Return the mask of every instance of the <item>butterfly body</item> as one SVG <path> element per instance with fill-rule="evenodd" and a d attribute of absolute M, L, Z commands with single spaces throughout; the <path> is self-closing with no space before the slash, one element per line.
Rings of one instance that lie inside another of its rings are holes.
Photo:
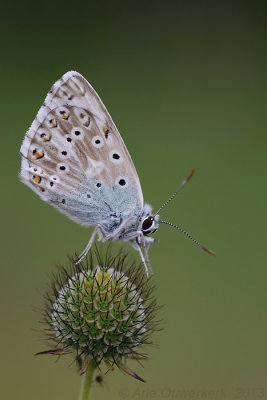
<path fill-rule="evenodd" d="M 144 220 L 151 212 L 151 207 L 143 204 L 143 196 L 138 176 L 133 163 L 125 145 L 113 121 L 99 97 L 90 84 L 78 72 L 70 71 L 54 84 L 26 135 L 21 147 L 22 164 L 20 176 L 21 180 L 43 199 L 73 220 L 83 225 L 96 227 L 94 236 L 97 232 L 100 241 L 115 240 L 129 241 L 137 249 L 150 243 L 154 240 L 146 236 L 142 230 L 142 224 Z"/>

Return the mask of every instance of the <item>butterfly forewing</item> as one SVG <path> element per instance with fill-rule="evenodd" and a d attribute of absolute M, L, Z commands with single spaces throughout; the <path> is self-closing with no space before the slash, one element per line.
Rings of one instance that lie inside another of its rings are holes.
<path fill-rule="evenodd" d="M 22 161 L 21 180 L 39 194 L 42 199 L 47 201 L 74 220 L 85 225 L 95 225 L 107 219 L 108 215 L 121 215 L 126 218 L 133 212 L 142 210 L 143 204 L 143 198 L 139 180 L 131 158 L 117 129 L 105 107 L 97 94 L 88 82 L 77 72 L 70 71 L 54 84 L 26 135 L 21 148 Z"/>

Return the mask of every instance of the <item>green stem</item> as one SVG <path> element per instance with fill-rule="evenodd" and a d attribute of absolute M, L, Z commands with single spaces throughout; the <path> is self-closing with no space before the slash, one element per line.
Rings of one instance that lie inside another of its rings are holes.
<path fill-rule="evenodd" d="M 82 379 L 81 387 L 80 392 L 79 400 L 88 400 L 89 398 L 89 394 L 91 386 L 92 379 L 95 367 L 95 363 L 92 359 L 89 363 L 87 370 L 83 376 Z"/>

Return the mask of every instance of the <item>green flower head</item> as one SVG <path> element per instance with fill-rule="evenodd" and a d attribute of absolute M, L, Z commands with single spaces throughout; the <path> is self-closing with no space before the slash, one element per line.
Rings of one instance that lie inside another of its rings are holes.
<path fill-rule="evenodd" d="M 90 361 L 93 361 L 98 367 L 103 360 L 109 369 L 113 369 L 114 364 L 124 371 L 138 379 L 143 380 L 122 363 L 124 358 L 141 359 L 149 358 L 144 354 L 139 352 L 140 347 L 145 344 L 150 344 L 149 336 L 157 325 L 154 319 L 157 306 L 155 300 L 151 295 L 152 289 L 150 282 L 143 274 L 143 267 L 134 263 L 125 268 L 127 261 L 125 256 L 112 257 L 109 255 L 104 261 L 96 250 L 96 257 L 91 256 L 85 267 L 82 263 L 76 267 L 73 263 L 68 271 L 62 267 L 57 276 L 53 278 L 51 290 L 48 294 L 48 300 L 45 311 L 47 327 L 44 332 L 52 339 L 55 345 L 53 349 L 41 353 L 55 354 L 59 355 L 72 353 L 75 357 L 81 373 L 85 372 Z"/>

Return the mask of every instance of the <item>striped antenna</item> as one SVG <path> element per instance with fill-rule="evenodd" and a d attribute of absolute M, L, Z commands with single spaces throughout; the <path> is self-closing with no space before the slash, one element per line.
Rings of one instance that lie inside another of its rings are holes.
<path fill-rule="evenodd" d="M 176 196 L 180 191 L 185 184 L 190 180 L 193 175 L 195 171 L 192 169 L 190 173 L 187 178 L 185 178 L 183 182 L 182 182 L 178 188 L 169 199 L 167 199 L 164 203 L 153 216 L 154 217 L 159 214 L 160 211 Z"/>
<path fill-rule="evenodd" d="M 184 230 L 176 225 L 173 224 L 169 222 L 165 221 L 159 221 L 159 223 L 161 223 L 169 225 L 177 229 L 183 233 L 189 238 L 202 249 L 209 254 L 216 256 L 216 253 L 209 249 L 204 246 L 200 243 L 194 238 Z"/>

